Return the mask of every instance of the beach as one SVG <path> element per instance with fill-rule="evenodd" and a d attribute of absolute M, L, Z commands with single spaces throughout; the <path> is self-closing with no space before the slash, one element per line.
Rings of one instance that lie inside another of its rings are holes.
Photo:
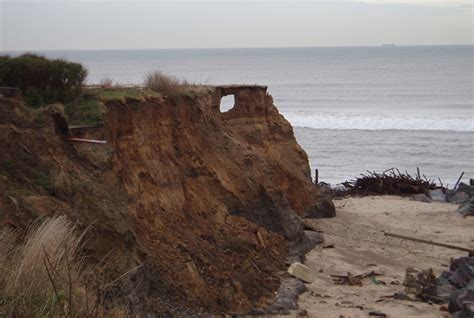
<path fill-rule="evenodd" d="M 365 317 L 372 311 L 385 313 L 389 317 L 446 317 L 450 315 L 440 310 L 440 305 L 416 301 L 397 300 L 389 297 L 404 290 L 405 271 L 409 266 L 424 269 L 433 268 L 436 277 L 449 267 L 450 260 L 467 254 L 460 251 L 384 236 L 383 231 L 474 249 L 474 237 L 472 233 L 474 218 L 470 217 L 463 218 L 457 211 L 457 205 L 446 203 L 426 203 L 395 196 L 378 196 L 376 197 L 352 197 L 334 201 L 337 209 L 337 217 L 329 219 L 305 220 L 308 224 L 322 232 L 325 242 L 307 254 L 306 265 L 316 273 L 314 282 L 307 285 L 308 291 L 300 296 L 299 301 L 300 310 L 305 310 L 310 317 Z M 383 273 L 375 279 L 365 278 L 360 286 L 336 285 L 330 275 L 346 275 L 350 271 L 353 275 L 374 271 Z M 323 248 L 332 244 L 334 248 Z"/>

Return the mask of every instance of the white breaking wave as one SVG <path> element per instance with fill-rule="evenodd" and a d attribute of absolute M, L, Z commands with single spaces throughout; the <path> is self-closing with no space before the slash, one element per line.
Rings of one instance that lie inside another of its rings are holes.
<path fill-rule="evenodd" d="M 439 113 L 433 114 L 380 114 L 359 113 L 343 112 L 295 111 L 280 111 L 294 127 L 303 127 L 317 129 L 347 129 L 370 130 L 387 130 L 391 129 L 406 130 L 429 130 L 452 131 L 474 131 L 474 118 L 472 112 L 470 113 L 452 115 Z"/>

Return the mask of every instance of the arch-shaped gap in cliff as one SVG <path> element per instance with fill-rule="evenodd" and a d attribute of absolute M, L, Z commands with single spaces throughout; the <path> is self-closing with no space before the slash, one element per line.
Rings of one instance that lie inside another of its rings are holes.
<path fill-rule="evenodd" d="M 220 107 L 220 111 L 223 113 L 228 111 L 232 109 L 235 105 L 235 96 L 232 94 L 224 96 L 221 98 Z"/>

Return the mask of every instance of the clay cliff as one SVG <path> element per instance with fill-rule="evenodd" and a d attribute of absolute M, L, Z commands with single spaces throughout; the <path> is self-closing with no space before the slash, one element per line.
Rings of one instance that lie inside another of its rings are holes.
<path fill-rule="evenodd" d="M 331 202 L 321 197 L 317 189 L 312 183 L 306 154 L 296 142 L 291 126 L 278 111 L 264 86 L 218 86 L 203 87 L 174 96 L 146 98 L 129 98 L 107 102 L 103 129 L 92 133 L 97 138 L 107 138 L 107 146 L 87 146 L 66 144 L 63 138 L 69 134 L 67 120 L 57 108 L 50 108 L 33 115 L 17 104 L 4 99 L 0 124 L 0 142 L 4 150 L 0 156 L 2 162 L 17 162 L 3 175 L 4 181 L 0 188 L 1 226 L 22 227 L 39 215 L 65 214 L 84 228 L 89 227 L 90 237 L 85 251 L 96 261 L 107 255 L 111 265 L 111 276 L 118 277 L 130 271 L 128 275 L 107 292 L 108 299 L 125 299 L 132 311 L 153 312 L 171 312 L 178 307 L 187 312 L 228 313 L 245 313 L 255 308 L 264 308 L 272 302 L 273 292 L 277 289 L 288 258 L 297 258 L 315 244 L 304 234 L 301 216 L 317 217 L 330 216 L 334 211 Z M 220 100 L 225 95 L 234 95 L 235 105 L 229 112 L 220 113 Z M 37 184 L 37 170 L 52 180 L 50 185 Z M 12 191 L 21 184 L 26 191 Z"/>

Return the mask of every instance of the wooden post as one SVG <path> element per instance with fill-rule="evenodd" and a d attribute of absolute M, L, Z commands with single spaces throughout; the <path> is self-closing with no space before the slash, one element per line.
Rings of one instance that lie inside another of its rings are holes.
<path fill-rule="evenodd" d="M 440 181 L 440 185 L 443 189 L 443 184 L 441 179 L 439 178 L 441 177 L 438 177 L 439 183 Z"/>
<path fill-rule="evenodd" d="M 464 174 L 464 172 L 462 172 L 453 189 L 456 190 Z"/>
<path fill-rule="evenodd" d="M 474 250 L 467 248 L 457 246 L 448 244 L 442 243 L 426 240 L 410 237 L 393 233 L 383 232 L 385 236 L 393 237 L 395 238 L 407 240 L 426 244 L 442 247 L 457 250 L 466 252 L 471 253 L 469 254 L 474 253 Z"/>
<path fill-rule="evenodd" d="M 315 169 L 315 178 L 314 182 L 317 186 L 319 183 L 319 173 L 318 169 Z"/>
<path fill-rule="evenodd" d="M 418 166 L 417 169 L 417 180 L 420 180 L 420 170 Z"/>

